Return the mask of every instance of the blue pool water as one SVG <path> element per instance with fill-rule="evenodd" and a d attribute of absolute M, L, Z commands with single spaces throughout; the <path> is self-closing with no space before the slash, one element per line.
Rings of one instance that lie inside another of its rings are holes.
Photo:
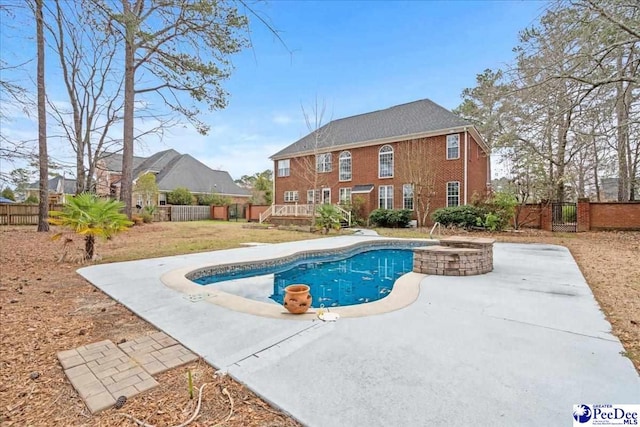
<path fill-rule="evenodd" d="M 375 249 L 358 253 L 347 258 L 339 259 L 326 257 L 303 260 L 289 265 L 208 276 L 193 280 L 194 282 L 205 285 L 215 284 L 221 286 L 221 290 L 257 300 L 265 300 L 265 296 L 278 303 L 283 303 L 284 288 L 292 284 L 306 284 L 310 286 L 313 299 L 312 307 L 327 307 L 346 306 L 375 301 L 383 298 L 390 293 L 396 280 L 402 275 L 412 270 L 413 254 L 412 249 Z"/>

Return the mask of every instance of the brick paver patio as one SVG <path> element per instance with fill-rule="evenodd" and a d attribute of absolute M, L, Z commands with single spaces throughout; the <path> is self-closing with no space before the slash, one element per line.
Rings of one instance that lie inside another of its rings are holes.
<path fill-rule="evenodd" d="M 157 381 L 151 376 L 195 360 L 199 357 L 162 332 L 158 332 L 151 335 L 140 337 L 117 346 L 109 340 L 93 343 L 71 350 L 59 352 L 57 356 L 67 376 L 92 413 L 96 413 L 114 405 L 118 397 L 123 396 L 128 398 L 158 385 Z"/>

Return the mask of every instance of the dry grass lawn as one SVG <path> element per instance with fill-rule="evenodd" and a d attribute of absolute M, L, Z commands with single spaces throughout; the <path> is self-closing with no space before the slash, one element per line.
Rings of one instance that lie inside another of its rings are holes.
<path fill-rule="evenodd" d="M 80 426 L 135 425 L 118 415 L 122 411 L 154 425 L 177 425 L 189 418 L 197 402 L 188 398 L 186 374 L 188 369 L 193 372 L 195 388 L 208 382 L 203 399 L 201 415 L 191 426 L 211 426 L 224 419 L 230 414 L 230 401 L 221 391 L 226 388 L 234 399 L 233 413 L 224 426 L 298 426 L 295 421 L 271 407 L 240 384 L 228 378 L 216 378 L 212 367 L 201 361 L 169 371 L 157 377 L 160 385 L 129 400 L 121 410 L 110 409 L 96 416 L 90 414 L 66 378 L 56 358 L 57 352 L 108 338 L 115 343 L 155 331 L 153 327 L 101 292 L 74 272 L 79 266 L 72 262 L 82 244 L 80 237 L 74 237 L 68 248 L 67 262 L 57 263 L 62 253 L 62 241 L 51 241 L 52 233 L 35 233 L 35 227 L 0 227 L 0 425 L 5 426 Z M 552 243 L 569 247 L 595 295 L 634 364 L 640 369 L 640 233 L 589 233 L 556 235 L 536 231 L 518 234 L 505 233 L 494 236 L 501 241 Z M 313 234 L 271 229 L 242 228 L 242 223 L 210 222 L 158 223 L 136 227 L 108 242 L 98 241 L 97 250 L 102 263 L 237 247 L 244 242 L 280 242 L 321 237 Z M 425 238 L 424 232 L 386 231 L 380 233 Z M 34 371 L 40 374 L 36 380 L 29 377 Z"/>

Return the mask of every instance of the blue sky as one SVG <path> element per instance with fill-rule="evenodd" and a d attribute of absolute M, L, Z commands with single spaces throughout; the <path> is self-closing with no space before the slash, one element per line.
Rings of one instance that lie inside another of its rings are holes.
<path fill-rule="evenodd" d="M 201 136 L 188 125 L 172 128 L 162 139 L 148 138 L 143 146 L 136 149 L 136 155 L 148 155 L 168 147 L 192 155 L 214 168 L 228 170 L 234 178 L 273 167 L 267 157 L 308 133 L 301 107 L 310 110 L 316 98 L 326 104 L 325 121 L 376 110 L 427 97 L 449 109 L 457 107 L 463 89 L 474 85 L 476 75 L 485 69 L 503 67 L 512 60 L 519 31 L 534 24 L 544 10 L 545 3 L 540 1 L 411 1 L 407 2 L 359 1 L 273 1 L 256 5 L 257 11 L 277 29 L 286 44 L 286 48 L 255 17 L 251 23 L 253 47 L 233 57 L 235 72 L 224 85 L 230 95 L 226 110 L 205 113 L 201 118 L 212 127 L 209 136 Z M 18 38 L 7 38 L 8 31 L 3 31 L 2 58 L 11 63 L 30 51 Z M 33 119 L 16 118 L 1 125 L 5 135 L 37 136 Z M 73 155 L 59 139 L 50 141 L 50 152 L 59 160 L 72 161 Z M 48 84 L 54 95 L 61 83 L 52 69 Z M 27 79 L 25 86 L 33 85 Z M 0 168 L 7 168 L 3 161 Z"/>

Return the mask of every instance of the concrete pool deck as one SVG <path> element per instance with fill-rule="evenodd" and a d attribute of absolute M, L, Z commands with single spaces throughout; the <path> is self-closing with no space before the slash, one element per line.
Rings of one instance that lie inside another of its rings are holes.
<path fill-rule="evenodd" d="M 226 371 L 267 400 L 308 426 L 471 425 L 513 426 L 566 425 L 572 422 L 573 403 L 639 403 L 640 379 L 618 339 L 613 334 L 568 249 L 559 246 L 528 244 L 496 244 L 494 248 L 494 272 L 481 276 L 459 277 L 427 276 L 421 282 L 418 300 L 403 309 L 375 316 L 346 318 L 328 324 L 317 320 L 296 321 L 262 317 L 230 310 L 203 300 L 191 299 L 161 283 L 162 274 L 190 265 L 260 260 L 303 250 L 330 248 L 378 238 L 367 236 L 342 236 L 338 237 L 86 267 L 77 271 L 92 283 L 217 368 Z"/>

